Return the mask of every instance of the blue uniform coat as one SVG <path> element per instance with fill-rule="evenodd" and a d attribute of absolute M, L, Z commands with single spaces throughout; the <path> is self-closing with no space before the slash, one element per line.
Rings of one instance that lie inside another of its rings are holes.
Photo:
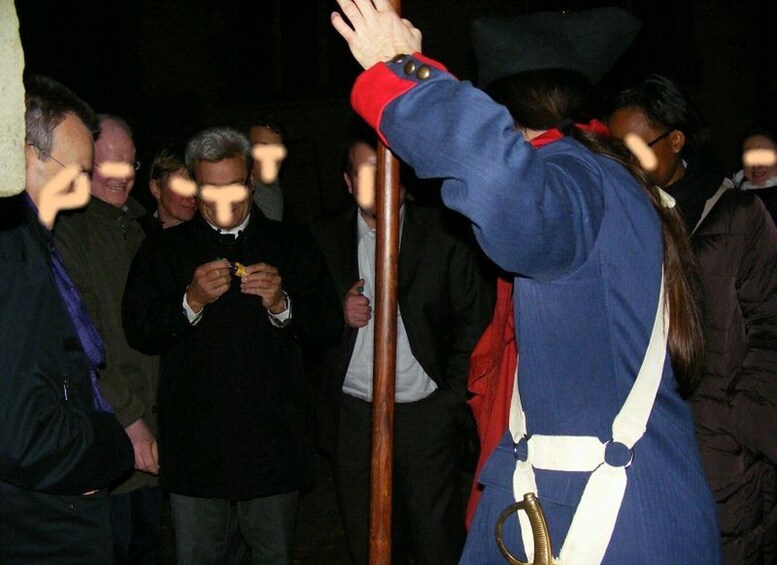
<path fill-rule="evenodd" d="M 663 256 L 660 220 L 643 189 L 618 162 L 593 154 L 572 139 L 563 139 L 535 151 L 515 130 L 508 111 L 467 83 L 457 81 L 433 62 L 416 54 L 413 75 L 406 72 L 405 60 L 378 65 L 360 76 L 353 91 L 354 107 L 377 128 L 392 150 L 423 177 L 443 177 L 444 204 L 470 218 L 479 245 L 499 266 L 515 275 L 516 332 L 520 355 L 519 386 L 530 434 L 598 436 L 603 442 L 611 437 L 611 425 L 632 386 L 647 348 L 658 301 Z M 720 561 L 714 505 L 699 462 L 690 411 L 678 393 L 668 358 L 645 436 L 635 446 L 625 497 L 604 563 L 716 563 Z M 479 476 L 485 488 L 462 559 L 464 563 L 503 563 L 495 543 L 494 528 L 497 515 L 512 502 L 513 444 L 508 433 Z M 589 474 L 536 471 L 539 495 L 546 512 L 555 554 L 558 554 Z M 516 556 L 525 559 L 516 520 L 506 528 L 507 544 Z M 429 77 L 419 71 L 422 66 L 430 69 Z"/>

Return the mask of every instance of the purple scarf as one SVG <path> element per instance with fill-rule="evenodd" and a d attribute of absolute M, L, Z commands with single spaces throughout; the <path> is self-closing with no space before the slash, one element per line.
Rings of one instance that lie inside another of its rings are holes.
<path fill-rule="evenodd" d="M 105 362 L 105 353 L 103 340 L 97 332 L 76 288 L 65 267 L 61 256 L 54 245 L 51 232 L 44 228 L 45 238 L 51 260 L 52 272 L 57 288 L 75 328 L 80 342 L 89 362 L 89 374 L 95 408 L 106 412 L 113 413 L 112 407 L 102 395 L 98 385 L 98 370 Z M 35 205 L 25 192 L 25 200 L 37 219 L 38 212 Z"/>

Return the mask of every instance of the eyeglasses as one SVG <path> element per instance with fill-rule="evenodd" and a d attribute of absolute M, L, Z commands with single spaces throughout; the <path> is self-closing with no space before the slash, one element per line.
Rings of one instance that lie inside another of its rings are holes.
<path fill-rule="evenodd" d="M 665 132 L 651 141 L 647 143 L 648 148 L 653 146 L 673 132 L 674 130 L 670 129 Z"/>
<path fill-rule="evenodd" d="M 134 169 L 132 170 L 137 171 L 140 169 L 141 165 L 141 161 L 137 160 L 139 161 L 135 161 L 132 163 L 127 163 Z M 98 168 L 101 164 L 102 163 L 95 163 L 95 164 Z"/>
<path fill-rule="evenodd" d="M 45 159 L 50 159 L 59 165 L 63 168 L 67 168 L 67 165 L 66 165 L 51 155 L 44 152 L 38 147 L 32 144 L 27 144 L 30 146 L 35 148 L 41 156 Z M 92 177 L 92 170 L 87 170 L 82 168 L 79 174 L 84 174 L 90 181 Z"/>

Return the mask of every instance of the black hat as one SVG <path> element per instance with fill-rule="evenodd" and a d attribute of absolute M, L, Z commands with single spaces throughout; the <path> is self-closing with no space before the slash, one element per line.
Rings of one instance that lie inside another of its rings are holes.
<path fill-rule="evenodd" d="M 514 74 L 528 71 L 555 68 L 572 69 L 583 73 L 595 84 L 620 57 L 635 38 L 641 26 L 641 22 L 626 10 L 615 7 L 605 7 L 567 13 L 543 12 L 514 17 L 481 17 L 473 23 L 474 48 L 478 66 L 480 86 L 486 86 L 495 80 Z"/>

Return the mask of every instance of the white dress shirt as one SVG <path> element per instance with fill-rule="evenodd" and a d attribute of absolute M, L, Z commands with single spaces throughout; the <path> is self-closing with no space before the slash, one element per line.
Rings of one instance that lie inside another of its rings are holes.
<path fill-rule="evenodd" d="M 436 390 L 438 386 L 423 369 L 412 353 L 398 304 L 397 333 L 397 349 L 395 395 L 395 401 L 401 403 L 411 402 L 423 399 Z M 345 378 L 342 391 L 347 394 L 371 402 L 373 391 L 374 333 L 374 315 L 365 327 L 359 328 L 354 348 Z M 376 233 L 364 220 L 361 213 L 357 213 L 358 239 L 358 255 L 359 275 L 364 281 L 363 295 L 374 305 L 375 287 L 375 251 Z M 400 211 L 400 235 L 405 211 L 404 205 Z"/>

